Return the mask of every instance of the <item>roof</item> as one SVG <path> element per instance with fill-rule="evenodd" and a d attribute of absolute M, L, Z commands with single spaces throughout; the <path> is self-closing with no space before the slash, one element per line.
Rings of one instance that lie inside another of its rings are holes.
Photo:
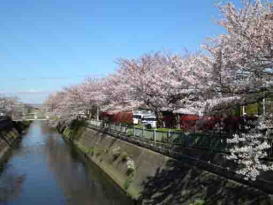
<path fill-rule="evenodd" d="M 186 108 L 180 108 L 178 109 L 173 111 L 173 113 L 180 114 L 187 114 L 198 115 L 202 114 L 202 113 L 201 109 Z"/>

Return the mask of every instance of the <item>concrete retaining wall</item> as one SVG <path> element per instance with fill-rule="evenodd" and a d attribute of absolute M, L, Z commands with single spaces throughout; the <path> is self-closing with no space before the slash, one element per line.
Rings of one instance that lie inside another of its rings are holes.
<path fill-rule="evenodd" d="M 270 195 L 259 190 L 228 179 L 211 172 L 203 170 L 189 164 L 185 161 L 178 161 L 161 154 L 141 147 L 116 138 L 102 132 L 81 126 L 76 129 L 64 128 L 62 132 L 65 138 L 74 144 L 91 160 L 126 192 L 133 198 L 137 199 L 141 204 L 205 204 L 273 204 Z M 133 171 L 128 166 L 129 161 L 134 163 L 135 168 Z"/>
<path fill-rule="evenodd" d="M 24 130 L 28 127 L 29 123 L 17 122 L 11 122 L 13 121 L 6 119 L 8 120 L 4 120 L 0 121 L 0 162 L 2 162 L 5 158 L 6 155 L 17 142 L 18 142 L 22 135 Z"/>

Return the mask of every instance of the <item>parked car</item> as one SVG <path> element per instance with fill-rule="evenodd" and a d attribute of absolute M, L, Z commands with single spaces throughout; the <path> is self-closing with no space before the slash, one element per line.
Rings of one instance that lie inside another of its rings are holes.
<path fill-rule="evenodd" d="M 1 120 L 7 118 L 6 114 L 2 112 L 0 112 L 0 118 Z"/>
<path fill-rule="evenodd" d="M 153 115 L 144 115 L 142 118 L 142 124 L 149 129 L 154 128 L 158 127 L 157 126 L 157 121 L 155 116 Z"/>
<path fill-rule="evenodd" d="M 140 123 L 142 119 L 143 115 L 139 114 L 134 114 L 133 117 L 133 124 L 136 125 Z"/>

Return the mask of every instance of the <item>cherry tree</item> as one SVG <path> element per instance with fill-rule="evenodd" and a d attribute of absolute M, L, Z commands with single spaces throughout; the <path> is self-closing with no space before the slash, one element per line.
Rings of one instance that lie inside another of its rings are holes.
<path fill-rule="evenodd" d="M 272 96 L 273 54 L 273 8 L 272 3 L 257 0 L 253 2 L 249 1 L 243 1 L 243 8 L 237 9 L 233 4 L 229 3 L 220 7 L 223 17 L 219 24 L 225 28 L 227 33 L 210 40 L 204 47 L 210 54 L 205 58 L 208 61 L 206 70 L 210 73 L 207 79 L 208 83 L 201 92 L 197 92 L 197 96 L 192 99 L 187 99 L 185 104 L 180 110 L 184 111 L 187 110 L 199 115 L 210 114 L 216 113 L 221 114 L 240 105 L 245 105 L 262 101 L 266 96 Z M 265 163 L 261 158 L 266 157 L 266 151 L 269 147 L 268 142 L 269 133 L 268 126 L 272 127 L 273 121 L 272 115 L 268 120 L 265 128 L 264 117 L 260 118 L 257 126 L 245 133 L 235 133 L 232 139 L 228 139 L 228 143 L 232 145 L 231 154 L 228 158 L 236 161 L 239 165 L 237 172 L 244 175 L 248 179 L 255 180 L 260 172 L 272 170 L 272 166 Z M 261 132 L 260 125 L 263 125 L 265 130 Z"/>
<path fill-rule="evenodd" d="M 82 97 L 83 97 L 80 91 L 80 85 L 76 85 L 68 88 L 66 88 L 62 91 L 55 94 L 51 95 L 45 103 L 45 106 L 50 115 L 58 118 L 58 120 L 67 123 L 69 123 L 78 118 L 80 114 L 84 112 L 86 107 L 85 106 Z"/>
<path fill-rule="evenodd" d="M 123 84 L 129 85 L 128 92 L 130 98 L 144 104 L 147 107 L 155 112 L 158 119 L 160 119 L 159 115 L 163 109 L 171 111 L 178 107 L 181 107 L 185 101 L 194 99 L 197 95 L 197 92 L 200 92 L 208 85 L 205 80 L 209 75 L 206 65 L 205 56 L 197 55 L 190 55 L 182 57 L 175 55 L 168 55 L 160 53 L 155 53 L 153 54 L 146 54 L 137 59 L 120 59 L 119 62 L 120 68 L 118 73 L 123 80 Z"/>
<path fill-rule="evenodd" d="M 138 101 L 133 98 L 131 94 L 131 89 L 132 89 L 130 85 L 127 81 L 127 76 L 122 75 L 119 70 L 117 73 L 109 75 L 103 80 L 102 85 L 101 92 L 103 93 L 104 99 L 102 106 L 102 110 L 105 111 L 119 112 L 120 111 L 128 111 L 132 110 L 141 106 L 141 102 Z"/>
<path fill-rule="evenodd" d="M 257 0 L 253 2 L 247 1 L 243 1 L 243 8 L 238 9 L 231 3 L 220 7 L 224 18 L 218 23 L 227 30 L 226 34 L 221 35 L 217 38 L 213 39 L 204 47 L 210 52 L 213 72 L 211 81 L 213 84 L 212 89 L 207 91 L 212 93 L 212 99 L 208 99 L 204 102 L 195 102 L 198 104 L 207 108 L 211 111 L 217 110 L 221 112 L 229 107 L 248 104 L 261 101 L 265 97 L 272 95 L 273 59 L 273 10 L 272 3 Z M 257 123 L 256 127 L 250 129 L 245 133 L 235 133 L 232 138 L 226 141 L 232 145 L 231 154 L 228 158 L 237 162 L 239 166 L 237 173 L 244 175 L 246 179 L 255 180 L 258 175 L 263 171 L 273 170 L 272 166 L 265 163 L 262 159 L 267 156 L 266 150 L 270 147 L 268 143 L 269 132 L 268 125 L 272 126 L 272 117 L 264 124 L 264 117 L 261 117 Z M 261 131 L 261 126 L 263 126 L 264 131 Z"/>
<path fill-rule="evenodd" d="M 6 115 L 11 117 L 13 113 L 15 113 L 17 110 L 17 106 L 18 108 L 19 103 L 18 99 L 15 97 L 6 97 L 2 96 L 1 98 L 0 96 L 0 112 L 1 112 Z"/>
<path fill-rule="evenodd" d="M 96 116 L 98 119 L 99 111 L 99 110 L 104 103 L 105 99 L 105 96 L 103 92 L 102 92 L 104 84 L 102 79 L 99 79 L 90 77 L 84 81 L 79 87 L 79 89 L 82 101 L 85 107 L 85 111 L 89 118 L 93 117 L 91 116 Z"/>
<path fill-rule="evenodd" d="M 82 113 L 92 113 L 96 110 L 109 111 L 118 111 L 131 110 L 143 106 L 154 111 L 159 121 L 161 110 L 180 112 L 190 112 L 200 115 L 222 113 L 231 108 L 257 102 L 272 94 L 273 82 L 273 7 L 271 2 L 253 1 L 243 1 L 243 7 L 239 9 L 230 3 L 219 7 L 223 17 L 218 24 L 226 29 L 226 33 L 209 40 L 205 47 L 208 56 L 200 53 L 184 55 L 168 55 L 160 52 L 148 54 L 132 59 L 122 58 L 118 60 L 118 68 L 116 72 L 102 79 L 95 79 L 89 78 L 82 83 L 65 89 L 49 97 L 46 103 L 51 114 L 66 122 L 70 122 Z M 267 143 L 268 132 L 262 133 L 258 126 L 253 130 L 249 129 L 249 132 L 240 135 L 236 134 L 228 141 L 232 146 L 230 159 L 237 161 L 243 167 L 239 173 L 243 174 L 248 178 L 254 180 L 259 172 L 272 169 L 259 159 L 266 156 L 265 152 L 268 147 Z M 273 120 L 267 120 L 266 126 L 273 125 Z M 264 118 L 258 122 L 264 125 Z M 239 144 L 243 144 L 240 149 Z"/>
<path fill-rule="evenodd" d="M 247 129 L 247 132 L 238 133 L 234 134 L 233 138 L 227 139 L 227 143 L 231 145 L 230 150 L 231 154 L 227 156 L 227 159 L 232 160 L 238 163 L 240 167 L 235 171 L 239 174 L 243 175 L 246 180 L 251 180 L 255 181 L 262 171 L 263 172 L 273 170 L 273 166 L 272 163 L 266 161 L 265 158 L 268 157 L 267 150 L 271 147 L 267 140 L 271 133 L 267 126 L 264 122 L 264 120 L 259 120 L 261 121 L 253 122 L 258 125 L 249 125 L 248 121 L 244 128 Z"/>
<path fill-rule="evenodd" d="M 44 109 L 49 117 L 50 117 L 50 119 L 57 122 L 56 125 L 60 120 L 61 122 L 61 117 L 63 114 L 63 103 L 62 103 L 65 98 L 66 94 L 67 93 L 63 91 L 59 91 L 59 92 L 54 93 L 50 95 L 44 103 Z"/>
<path fill-rule="evenodd" d="M 262 101 L 266 97 L 272 95 L 273 55 L 273 8 L 272 3 L 257 0 L 253 2 L 249 1 L 243 1 L 243 7 L 239 10 L 231 3 L 219 7 L 224 17 L 218 23 L 225 28 L 227 32 L 215 38 L 210 39 L 207 44 L 203 46 L 210 54 L 206 58 L 209 62 L 207 71 L 211 73 L 208 79 L 210 82 L 210 86 L 203 90 L 202 99 L 189 104 L 189 108 L 202 109 L 204 112 L 211 113 L 215 111 L 220 113 L 230 108 Z"/>
<path fill-rule="evenodd" d="M 273 10 L 272 3 L 256 0 L 253 4 L 249 1 L 243 1 L 243 8 L 237 9 L 232 3 L 219 7 L 223 15 L 223 19 L 219 21 L 219 24 L 227 30 L 227 33 L 210 40 L 210 44 L 207 44 L 205 47 L 211 54 L 213 65 L 213 75 L 212 82 L 214 82 L 214 90 L 215 96 L 225 97 L 228 96 L 239 96 L 243 99 L 242 104 L 247 102 L 249 100 L 253 103 L 253 93 L 258 94 L 263 92 L 264 96 L 272 94 L 273 56 Z M 255 101 L 260 101 L 260 96 L 257 100 Z"/>

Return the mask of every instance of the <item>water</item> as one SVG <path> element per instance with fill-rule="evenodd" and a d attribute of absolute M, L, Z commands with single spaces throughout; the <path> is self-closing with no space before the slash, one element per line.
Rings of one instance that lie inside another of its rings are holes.
<path fill-rule="evenodd" d="M 0 204 L 23 205 L 52 205 L 56 204 L 99 205 L 115 204 L 118 205 L 126 204 L 131 205 L 132 201 L 126 197 L 124 193 L 111 181 L 96 167 L 88 162 L 81 156 L 69 145 L 65 142 L 59 134 L 47 127 L 45 123 L 38 122 L 33 122 L 27 133 L 24 137 L 20 145 L 12 153 L 0 174 Z"/>

